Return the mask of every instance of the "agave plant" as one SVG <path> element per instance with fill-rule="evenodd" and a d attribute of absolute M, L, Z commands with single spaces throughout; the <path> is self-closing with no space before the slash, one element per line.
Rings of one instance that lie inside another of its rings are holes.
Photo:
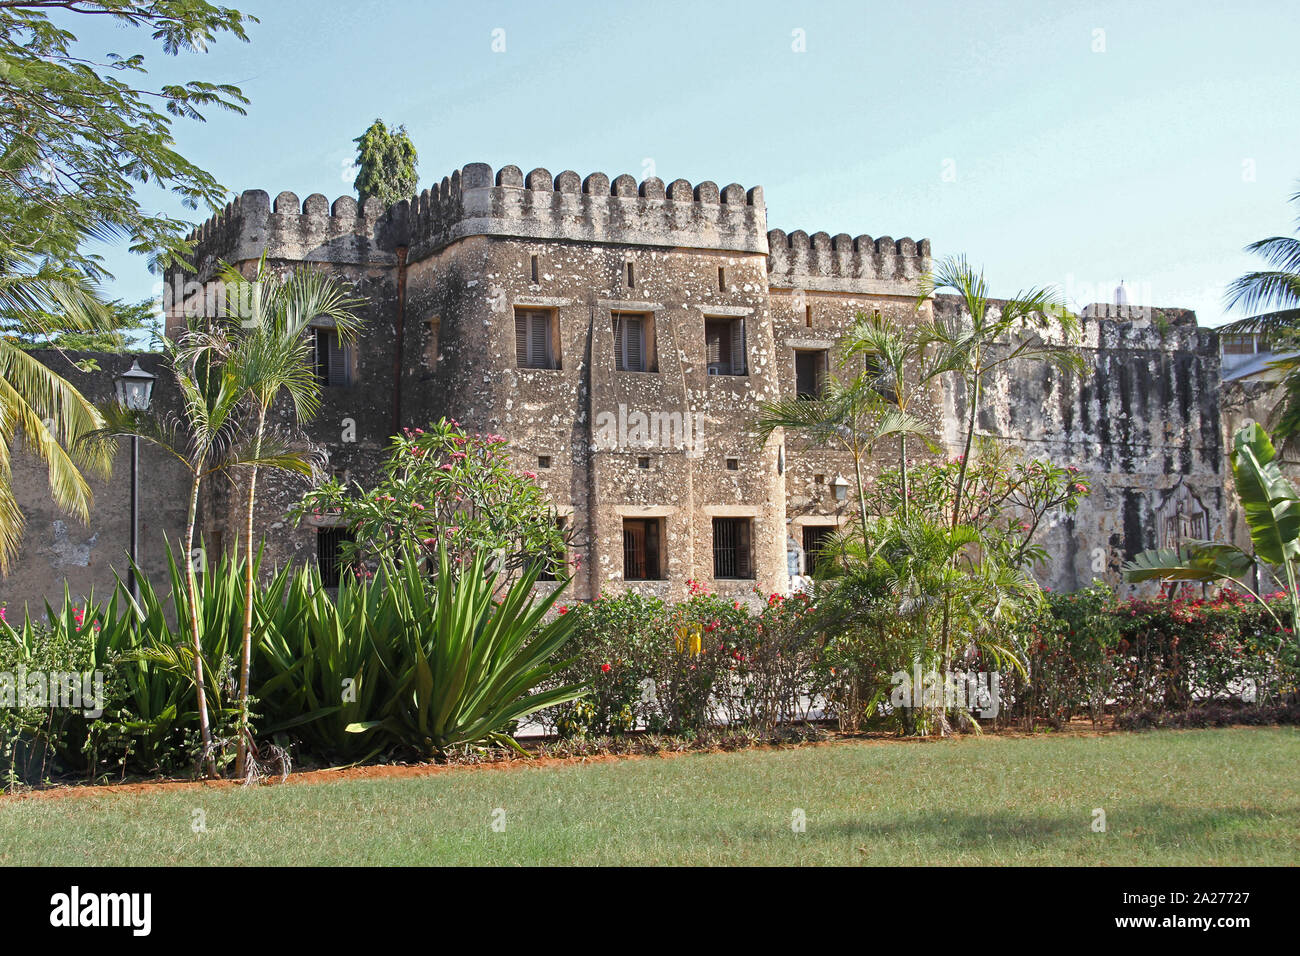
<path fill-rule="evenodd" d="M 1232 545 L 1207 541 L 1194 541 L 1178 547 L 1143 551 L 1123 567 L 1127 580 L 1134 583 L 1157 579 L 1208 582 L 1229 579 L 1258 599 L 1271 614 L 1282 632 L 1287 626 L 1244 580 L 1260 562 L 1277 568 L 1285 582 L 1291 608 L 1291 622 L 1300 620 L 1300 593 L 1297 588 L 1300 559 L 1300 495 L 1293 484 L 1282 475 L 1275 448 L 1267 432 L 1256 422 L 1241 427 L 1236 433 L 1230 462 L 1237 494 L 1250 533 L 1254 554 Z"/>
<path fill-rule="evenodd" d="M 392 609 L 386 617 L 392 628 L 371 631 L 371 645 L 380 663 L 385 685 L 379 719 L 349 725 L 350 733 L 374 732 L 378 740 L 414 748 L 423 754 L 440 755 L 452 746 L 487 741 L 521 749 L 508 732 L 511 725 L 536 711 L 577 699 L 584 690 L 574 684 L 536 691 L 564 663 L 556 657 L 573 632 L 573 623 L 565 614 L 545 619 L 563 588 L 541 597 L 532 591 L 541 568 L 531 567 L 499 594 L 498 575 L 488 569 L 488 555 L 481 553 L 467 566 L 453 572 L 445 549 L 441 549 L 437 576 L 432 586 L 411 552 L 399 563 L 387 559 L 375 581 L 363 586 L 383 589 Z"/>
<path fill-rule="evenodd" d="M 266 607 L 259 622 L 253 676 L 255 690 L 266 715 L 265 733 L 289 732 L 315 754 L 349 763 L 361 762 L 380 753 L 386 745 L 374 731 L 349 732 L 348 728 L 378 717 L 382 705 L 384 685 L 379 659 L 372 649 L 372 642 L 388 643 L 389 635 L 402 624 L 385 589 L 350 576 L 342 580 L 335 599 L 325 590 L 316 567 L 308 565 L 297 570 L 285 590 L 278 623 L 265 621 Z"/>

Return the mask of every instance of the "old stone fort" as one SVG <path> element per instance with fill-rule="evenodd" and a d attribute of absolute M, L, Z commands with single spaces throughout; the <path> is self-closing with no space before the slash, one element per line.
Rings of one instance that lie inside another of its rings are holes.
<path fill-rule="evenodd" d="M 324 407 L 307 429 L 339 477 L 364 483 L 374 475 L 391 434 L 445 416 L 508 439 L 514 465 L 537 474 L 579 550 L 575 599 L 631 587 L 675 599 L 695 579 L 725 594 L 787 590 L 826 531 L 848 519 L 854 498 L 840 491 L 853 468 L 848 457 L 777 434 L 760 443 L 755 427 L 761 401 L 814 392 L 821 375 L 837 366 L 838 340 L 858 315 L 879 312 L 910 322 L 959 309 L 956 298 L 939 295 L 917 307 L 919 279 L 932 263 L 930 241 L 769 228 L 762 188 L 550 171 L 474 163 L 411 200 L 383 209 L 378 201 L 247 191 L 197 230 L 197 281 L 210 281 L 223 261 L 251 270 L 264 253 L 272 264 L 314 263 L 350 280 L 364 300 L 365 330 L 355 345 L 344 347 L 326 326 L 315 330 Z M 1057 590 L 1119 579 L 1118 567 L 1136 551 L 1189 538 L 1238 534 L 1227 508 L 1225 437 L 1259 394 L 1224 384 L 1218 336 L 1185 310 L 1101 304 L 1082 309 L 1087 375 L 1069 377 L 1033 362 L 1004 368 L 988 393 L 978 431 L 1087 474 L 1093 490 L 1076 514 L 1054 518 L 1043 542 L 1052 558 L 1039 577 Z M 18 605 L 61 593 L 65 578 L 74 595 L 107 588 L 125 561 L 129 469 L 123 452 L 86 528 L 54 509 L 35 463 L 19 459 L 15 476 L 29 525 L 17 572 L 0 583 L 0 597 Z M 257 522 L 274 560 L 330 561 L 340 531 L 326 523 L 294 525 L 285 514 L 305 489 L 301 479 L 266 474 Z M 143 451 L 142 562 L 152 575 L 165 568 L 164 540 L 184 527 L 187 479 L 178 467 L 148 449 Z M 213 481 L 201 502 L 201 529 L 209 549 L 228 547 L 238 534 L 238 497 L 225 481 Z M 958 384 L 940 382 L 926 411 L 948 453 L 955 454 L 965 399 Z M 83 374 L 52 352 L 47 359 L 91 397 L 105 400 L 131 356 L 97 355 L 99 370 Z M 141 365 L 160 374 L 156 403 L 175 405 L 159 355 L 140 355 Z M 179 306 L 168 317 L 169 334 L 183 322 Z"/>

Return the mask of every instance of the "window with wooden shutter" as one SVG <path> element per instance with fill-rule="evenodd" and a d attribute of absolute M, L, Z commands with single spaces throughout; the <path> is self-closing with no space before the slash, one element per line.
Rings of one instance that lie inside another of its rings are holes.
<path fill-rule="evenodd" d="M 515 341 L 517 366 L 521 368 L 557 368 L 553 343 L 552 314 L 544 310 L 515 310 Z"/>
<path fill-rule="evenodd" d="M 709 375 L 745 375 L 745 360 L 744 326 L 742 319 L 724 318 L 726 319 L 705 319 L 706 357 Z"/>
<path fill-rule="evenodd" d="M 828 354 L 824 351 L 801 351 L 795 351 L 796 394 L 799 399 L 819 399 L 824 383 L 824 378 Z"/>
<path fill-rule="evenodd" d="M 313 358 L 317 381 L 323 386 L 345 386 L 351 384 L 350 373 L 350 347 L 341 342 L 335 330 L 326 328 L 314 328 L 313 333 L 314 341 Z"/>
<path fill-rule="evenodd" d="M 613 320 L 616 369 L 620 371 L 631 371 L 642 372 L 651 370 L 651 364 L 649 355 L 648 332 L 649 321 L 646 315 L 633 313 L 614 313 Z"/>
<path fill-rule="evenodd" d="M 731 322 L 730 335 L 730 374 L 737 375 L 746 375 L 745 327 L 743 318 L 737 318 Z"/>

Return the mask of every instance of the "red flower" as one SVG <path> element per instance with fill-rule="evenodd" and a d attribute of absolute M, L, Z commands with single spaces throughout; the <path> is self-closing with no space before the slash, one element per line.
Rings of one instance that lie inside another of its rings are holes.
<path fill-rule="evenodd" d="M 567 613 L 569 609 L 568 609 L 567 605 L 561 605 L 558 609 L 558 614 L 563 615 Z"/>
<path fill-rule="evenodd" d="M 611 669 L 611 665 L 607 663 L 601 665 L 601 669 L 603 673 L 608 673 Z"/>

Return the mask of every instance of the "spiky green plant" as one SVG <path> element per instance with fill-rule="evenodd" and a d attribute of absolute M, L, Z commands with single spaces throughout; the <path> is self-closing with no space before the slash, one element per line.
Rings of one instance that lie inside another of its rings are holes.
<path fill-rule="evenodd" d="M 545 619 L 563 588 L 541 597 L 532 590 L 541 569 L 531 567 L 499 594 L 498 575 L 488 571 L 488 556 L 481 553 L 467 566 L 453 570 L 445 549 L 440 553 L 438 574 L 431 588 L 414 555 L 407 553 L 400 564 L 386 559 L 375 581 L 362 586 L 383 589 L 391 609 L 386 616 L 392 627 L 383 632 L 375 629 L 369 634 L 385 680 L 379 718 L 348 726 L 355 733 L 374 732 L 378 741 L 411 748 L 423 754 L 439 755 L 456 745 L 490 742 L 519 748 L 508 731 L 515 722 L 543 708 L 568 702 L 582 695 L 582 687 L 570 685 L 540 691 L 534 690 L 564 664 L 556 657 L 573 632 L 573 623 L 565 614 Z"/>

